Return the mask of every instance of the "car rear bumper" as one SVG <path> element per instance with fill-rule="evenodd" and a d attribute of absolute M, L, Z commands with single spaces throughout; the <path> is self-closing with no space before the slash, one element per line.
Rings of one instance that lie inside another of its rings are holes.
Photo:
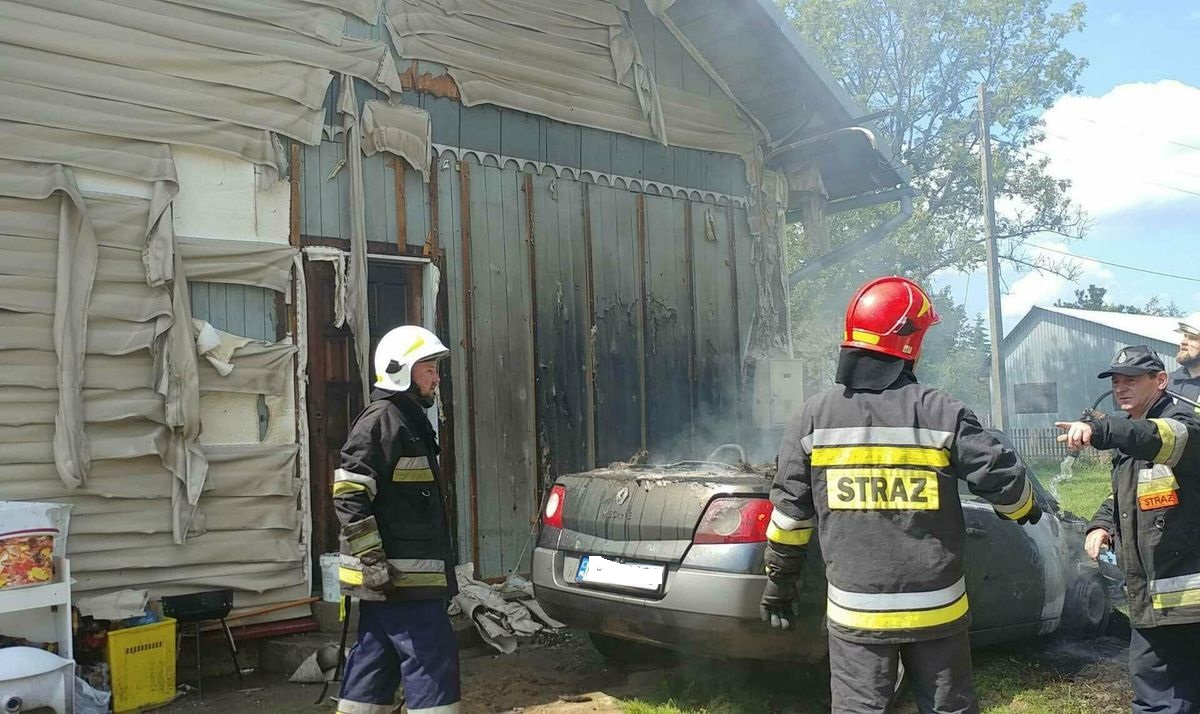
<path fill-rule="evenodd" d="M 814 615 L 801 618 L 796 629 L 786 632 L 773 630 L 760 621 L 758 608 L 766 578 L 759 575 L 718 572 L 671 566 L 665 591 L 661 598 L 652 598 L 577 585 L 570 576 L 578 568 L 579 554 L 539 547 L 534 550 L 532 574 L 536 598 L 550 615 L 569 625 L 590 631 L 707 656 L 747 659 L 816 661 L 824 657 L 827 647 L 820 625 L 822 608 L 806 608 Z"/>

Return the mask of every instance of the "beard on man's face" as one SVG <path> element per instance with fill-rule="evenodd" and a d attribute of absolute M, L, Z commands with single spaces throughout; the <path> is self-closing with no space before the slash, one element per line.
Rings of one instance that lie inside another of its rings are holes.
<path fill-rule="evenodd" d="M 1178 352 L 1176 356 L 1176 360 L 1181 366 L 1190 367 L 1200 363 L 1200 346 L 1190 346 L 1185 343 L 1180 345 Z"/>

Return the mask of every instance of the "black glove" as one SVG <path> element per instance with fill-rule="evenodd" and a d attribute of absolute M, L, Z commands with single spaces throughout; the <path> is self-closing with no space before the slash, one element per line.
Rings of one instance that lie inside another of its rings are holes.
<path fill-rule="evenodd" d="M 799 597 L 795 580 L 778 580 L 769 577 L 760 604 L 760 618 L 774 628 L 785 630 L 790 630 L 797 615 L 795 600 Z"/>
<path fill-rule="evenodd" d="M 1034 525 L 1038 523 L 1044 513 L 1035 500 L 1034 500 L 1029 511 L 1022 517 L 1016 520 L 1018 525 Z"/>

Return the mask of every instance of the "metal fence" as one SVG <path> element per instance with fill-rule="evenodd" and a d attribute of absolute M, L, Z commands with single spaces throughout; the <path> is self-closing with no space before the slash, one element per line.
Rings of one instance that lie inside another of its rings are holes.
<path fill-rule="evenodd" d="M 1063 458 L 1068 454 L 1065 446 L 1057 441 L 1057 435 L 1062 432 L 1052 426 L 1047 428 L 1011 428 L 1007 432 L 1014 446 L 1021 455 L 1027 459 L 1032 458 Z"/>

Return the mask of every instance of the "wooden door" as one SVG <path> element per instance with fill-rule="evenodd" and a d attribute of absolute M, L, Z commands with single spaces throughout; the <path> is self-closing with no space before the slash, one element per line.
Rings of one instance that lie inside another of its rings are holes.
<path fill-rule="evenodd" d="M 332 502 L 332 480 L 340 460 L 340 451 L 352 423 L 364 406 L 352 333 L 347 325 L 336 327 L 334 310 L 336 290 L 333 262 L 305 261 L 305 271 L 308 288 L 309 378 L 309 411 L 311 472 L 310 482 L 313 526 L 312 551 L 315 568 L 320 554 L 338 551 L 338 526 Z M 370 261 L 368 269 L 368 305 L 372 348 L 389 329 L 402 324 L 421 324 L 421 272 L 419 266 Z"/>

